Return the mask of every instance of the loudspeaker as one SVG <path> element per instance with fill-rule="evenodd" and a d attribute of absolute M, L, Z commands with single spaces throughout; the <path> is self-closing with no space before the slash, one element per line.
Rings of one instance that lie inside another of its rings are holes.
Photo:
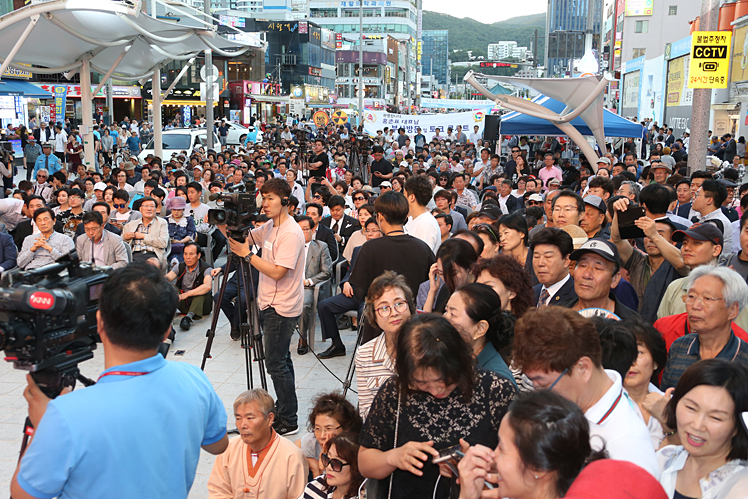
<path fill-rule="evenodd" d="M 500 132 L 501 122 L 501 116 L 497 115 L 486 115 L 485 120 L 485 124 L 483 136 L 484 141 L 495 141 Z"/>

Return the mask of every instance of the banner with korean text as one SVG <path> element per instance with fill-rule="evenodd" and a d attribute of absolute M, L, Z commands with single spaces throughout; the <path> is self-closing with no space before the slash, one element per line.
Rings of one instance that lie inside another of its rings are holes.
<path fill-rule="evenodd" d="M 66 102 L 67 92 L 67 85 L 54 85 L 52 88 L 52 92 L 54 96 L 55 110 L 55 119 L 60 122 L 64 123 L 65 115 Z"/>
<path fill-rule="evenodd" d="M 479 110 L 470 112 L 424 115 L 407 115 L 390 113 L 383 111 L 365 110 L 364 115 L 364 129 L 371 136 L 377 136 L 377 130 L 382 130 L 386 127 L 395 130 L 396 136 L 398 128 L 404 128 L 407 134 L 411 136 L 415 135 L 419 126 L 427 141 L 431 141 L 439 128 L 439 136 L 446 139 L 447 129 L 451 127 L 456 134 L 456 127 L 460 125 L 464 134 L 468 137 L 474 130 L 474 125 L 479 127 L 478 132 L 482 135 L 485 122 L 486 111 Z"/>

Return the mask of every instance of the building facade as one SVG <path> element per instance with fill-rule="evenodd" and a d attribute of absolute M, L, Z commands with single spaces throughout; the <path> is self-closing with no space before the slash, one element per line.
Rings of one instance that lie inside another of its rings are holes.
<path fill-rule="evenodd" d="M 451 74 L 451 67 L 449 59 L 449 34 L 448 30 L 424 30 L 422 33 L 422 71 L 423 75 L 432 75 L 438 84 L 449 85 Z"/>
<path fill-rule="evenodd" d="M 591 13 L 589 8 L 590 2 L 579 2 L 575 0 L 549 0 L 546 21 L 546 29 L 545 60 L 549 77 L 562 76 L 572 76 L 574 60 L 580 59 L 584 56 L 586 44 L 590 44 L 592 50 L 600 54 L 601 50 L 601 36 L 603 0 L 593 0 Z M 591 43 L 586 39 L 588 34 L 591 38 Z"/>

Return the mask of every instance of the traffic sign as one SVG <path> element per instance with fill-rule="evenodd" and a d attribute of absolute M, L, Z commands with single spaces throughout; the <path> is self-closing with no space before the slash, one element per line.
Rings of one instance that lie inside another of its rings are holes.
<path fill-rule="evenodd" d="M 333 113 L 332 118 L 333 123 L 338 126 L 343 125 L 348 121 L 348 117 L 346 113 L 342 110 L 338 110 Z"/>
<path fill-rule="evenodd" d="M 325 127 L 329 122 L 329 117 L 327 113 L 323 111 L 318 111 L 313 114 L 312 118 L 314 123 L 317 127 Z"/>
<path fill-rule="evenodd" d="M 219 72 L 218 68 L 214 65 L 212 65 L 211 79 L 216 80 L 219 78 Z M 207 81 L 207 66 L 203 65 L 200 70 L 200 74 L 201 78 L 203 81 Z"/>
<path fill-rule="evenodd" d="M 729 61 L 732 31 L 697 31 L 692 34 L 691 52 L 688 83 L 688 88 L 728 88 Z"/>

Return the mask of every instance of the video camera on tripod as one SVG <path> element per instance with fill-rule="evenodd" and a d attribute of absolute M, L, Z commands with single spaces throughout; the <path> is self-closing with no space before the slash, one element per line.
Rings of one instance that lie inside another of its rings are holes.
<path fill-rule="evenodd" d="M 96 315 L 102 290 L 112 268 L 95 266 L 79 262 L 76 252 L 72 252 L 54 263 L 31 271 L 12 271 L 5 275 L 0 290 L 0 349 L 4 350 L 6 361 L 13 362 L 14 368 L 29 371 L 43 392 L 50 398 L 57 397 L 64 386 L 73 386 L 77 378 L 85 384 L 90 380 L 81 379 L 78 364 L 93 357 L 93 351 L 100 340 L 97 330 Z M 67 269 L 67 275 L 61 275 Z"/>
<path fill-rule="evenodd" d="M 254 178 L 249 175 L 245 175 L 242 183 L 231 187 L 228 193 L 214 193 L 209 196 L 209 201 L 216 201 L 220 200 L 223 204 L 224 208 L 209 209 L 208 214 L 208 223 L 212 225 L 226 225 L 226 235 L 239 242 L 243 243 L 246 239 L 247 234 L 258 213 L 258 208 L 256 202 L 256 190 Z"/>

